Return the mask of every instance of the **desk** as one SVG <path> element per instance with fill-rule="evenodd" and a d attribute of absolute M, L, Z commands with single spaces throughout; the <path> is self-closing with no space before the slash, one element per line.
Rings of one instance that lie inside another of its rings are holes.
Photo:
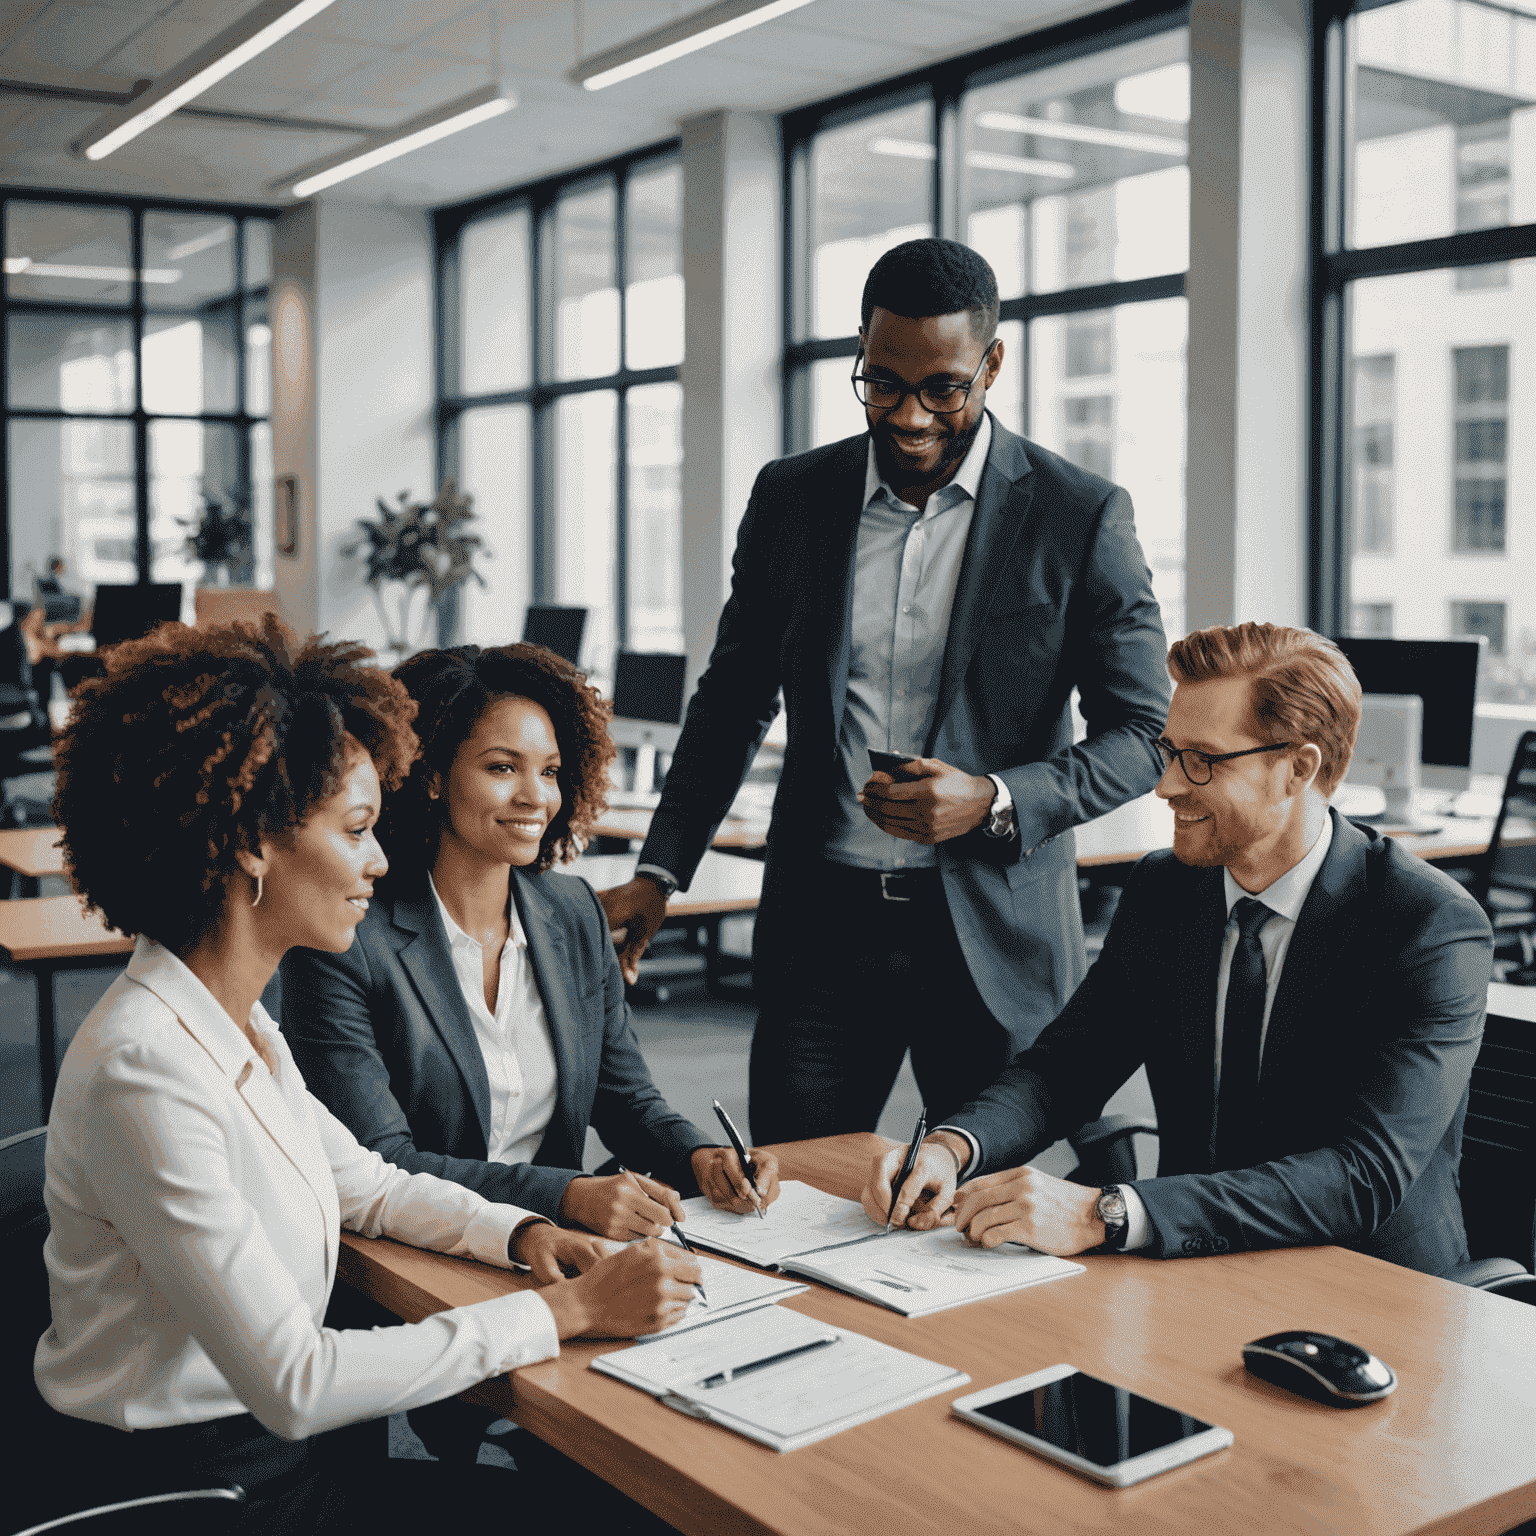
<path fill-rule="evenodd" d="M 62 849 L 57 846 L 61 835 L 57 826 L 0 830 L 0 867 L 13 871 L 22 878 L 22 897 L 37 897 L 40 888 L 39 883 L 42 876 L 64 876 L 65 867 Z"/>
<path fill-rule="evenodd" d="M 0 950 L 13 965 L 31 972 L 36 981 L 37 1003 L 38 1060 L 42 1120 L 47 1119 L 57 1073 L 57 1031 L 53 978 L 58 970 L 114 965 L 133 951 L 135 939 L 107 930 L 99 914 L 83 912 L 78 896 L 61 896 L 0 902 Z"/>
<path fill-rule="evenodd" d="M 643 842 L 649 831 L 652 812 L 644 809 L 609 809 L 592 829 L 595 837 L 619 842 L 632 843 Z M 750 852 L 765 848 L 767 840 L 767 826 L 765 822 L 740 820 L 728 816 L 719 826 L 712 841 L 712 848 Z"/>
<path fill-rule="evenodd" d="M 969 1371 L 971 1385 L 782 1456 L 717 1428 L 693 1422 L 586 1366 L 612 1344 L 567 1343 L 560 1357 L 486 1384 L 474 1393 L 693 1536 L 725 1531 L 803 1536 L 973 1532 L 1298 1533 L 1493 1536 L 1536 1514 L 1536 1310 L 1331 1247 L 1171 1261 L 1086 1255 L 1087 1274 L 915 1321 L 819 1287 L 784 1305 Z M 1126 1491 L 1107 1490 L 971 1428 L 947 1413 L 953 1397 L 1064 1360 L 1229 1427 L 1237 1440 L 1231 1449 Z M 1374 1349 L 1395 1367 L 1402 1385 L 1383 1405 L 1347 1412 L 1316 1405 L 1248 1376 L 1239 1362 L 1242 1341 L 1294 1325 L 1329 1330 Z M 407 1320 L 520 1288 L 527 1282 L 500 1270 L 344 1233 L 339 1273 Z M 783 1174 L 853 1197 L 882 1138 L 864 1133 L 776 1148 Z"/>

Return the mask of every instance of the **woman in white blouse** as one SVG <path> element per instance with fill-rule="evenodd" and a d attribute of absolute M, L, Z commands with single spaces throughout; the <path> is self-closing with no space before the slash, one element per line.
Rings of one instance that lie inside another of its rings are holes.
<path fill-rule="evenodd" d="M 58 820 L 74 885 L 114 928 L 139 935 L 132 961 L 75 1035 L 62 1064 L 49 1124 L 46 1192 L 52 1325 L 37 1347 L 35 1377 L 46 1403 L 71 1421 L 60 1440 L 82 1451 L 74 1502 L 204 1477 L 231 1477 L 250 1494 L 241 1531 L 344 1530 L 386 1511 L 391 1530 L 413 1509 L 467 1513 L 466 1499 L 504 1512 L 507 1499 L 533 1496 L 490 1467 L 478 1479 L 434 1463 L 380 1462 L 353 1478 L 307 1451 L 307 1436 L 443 1399 L 510 1369 L 557 1354 L 559 1338 L 585 1332 L 628 1337 L 681 1316 L 697 1266 L 654 1242 L 624 1249 L 556 1227 L 531 1211 L 383 1161 L 312 1097 L 259 996 L 288 947 L 345 951 L 387 863 L 374 834 L 382 785 L 400 782 L 416 752 L 411 699 L 359 646 L 309 642 L 301 649 L 271 620 L 199 632 L 175 624 L 107 652 L 105 677 L 84 683 L 59 753 Z M 421 1323 L 357 1333 L 322 1328 L 342 1227 L 507 1267 L 526 1264 L 545 1287 L 442 1313 Z"/>

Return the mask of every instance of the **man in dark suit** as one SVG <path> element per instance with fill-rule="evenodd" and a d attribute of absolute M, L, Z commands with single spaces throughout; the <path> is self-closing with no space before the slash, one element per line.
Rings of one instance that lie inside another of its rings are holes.
<path fill-rule="evenodd" d="M 869 433 L 764 467 L 738 532 L 731 591 L 633 881 L 603 896 L 631 978 L 674 887 L 687 885 L 784 697 L 789 728 L 753 948 L 760 1011 L 751 1061 L 751 1128 L 759 1143 L 874 1127 L 909 1046 L 916 1078 L 934 1115 L 962 1105 L 1056 1014 L 1082 976 L 1084 961 L 1072 829 L 1151 788 L 1167 698 L 1159 615 L 1125 491 L 1005 430 L 983 408 L 1003 361 L 995 278 L 983 258 L 956 242 L 920 239 L 887 252 L 867 278 L 853 385 L 866 407 Z M 871 769 L 871 750 L 913 754 L 901 781 Z M 1088 737 L 1074 745 L 1070 707 L 1077 689 Z"/>
<path fill-rule="evenodd" d="M 1161 749 L 1167 766 L 1157 790 L 1175 814 L 1174 848 L 1142 859 L 1128 882 L 1099 959 L 1060 1017 L 981 1094 L 927 1140 L 896 1204 L 896 1218 L 921 1229 L 948 1218 L 986 1247 L 1013 1239 L 1056 1254 L 1071 1254 L 1102 1244 L 1165 1257 L 1332 1242 L 1428 1273 L 1443 1274 L 1467 1256 L 1457 1177 L 1468 1084 L 1481 1037 L 1491 965 L 1491 929 L 1476 902 L 1455 882 L 1390 839 L 1342 819 L 1327 803 L 1349 763 L 1359 718 L 1360 686 L 1337 646 L 1305 630 L 1250 624 L 1195 632 L 1173 646 L 1168 664 L 1177 682 Z M 1088 1119 L 1141 1064 L 1146 1064 L 1161 1133 L 1159 1177 L 1101 1190 L 1079 1186 L 1018 1165 Z M 876 1163 L 863 1199 L 884 1221 L 901 1149 Z"/>

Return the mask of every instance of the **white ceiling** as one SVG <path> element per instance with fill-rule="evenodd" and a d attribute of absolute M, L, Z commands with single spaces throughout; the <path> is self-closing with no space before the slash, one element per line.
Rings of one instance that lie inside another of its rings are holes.
<path fill-rule="evenodd" d="M 0 183 L 211 200 L 281 202 L 266 183 L 297 167 L 361 141 L 339 127 L 388 128 L 487 83 L 499 50 L 501 80 L 518 96 L 518 110 L 347 182 L 324 197 L 431 207 L 537 179 L 673 136 L 681 119 L 720 108 L 778 113 L 1100 8 L 1107 0 L 821 0 L 709 49 L 595 94 L 565 79 L 573 63 L 705 6 L 699 0 L 341 0 L 203 96 L 196 106 L 283 120 L 269 125 L 178 113 L 96 165 L 70 154 L 68 146 L 106 107 L 6 91 L 5 81 L 61 89 L 127 92 L 138 79 L 157 77 L 251 8 L 251 0 L 0 0 Z"/>

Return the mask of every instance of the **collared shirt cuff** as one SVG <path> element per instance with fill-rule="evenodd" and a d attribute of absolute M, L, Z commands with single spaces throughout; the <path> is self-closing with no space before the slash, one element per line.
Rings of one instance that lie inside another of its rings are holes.
<path fill-rule="evenodd" d="M 1127 1207 L 1127 1232 L 1122 1251 L 1130 1251 L 1148 1246 L 1152 1237 L 1151 1223 L 1144 1203 L 1136 1190 L 1129 1184 L 1118 1185 Z"/>
<path fill-rule="evenodd" d="M 972 1134 L 961 1127 L 948 1124 L 944 1124 L 933 1128 L 933 1131 L 948 1131 L 963 1138 L 970 1149 L 970 1156 L 958 1172 L 957 1183 L 962 1182 L 969 1176 L 969 1172 L 977 1165 L 980 1157 L 979 1142 Z"/>
<path fill-rule="evenodd" d="M 511 1314 L 509 1321 L 515 1320 L 510 1348 L 504 1347 L 494 1374 L 499 1374 L 559 1356 L 560 1343 L 555 1319 L 545 1300 L 535 1291 L 520 1291 L 513 1294 L 477 1303 L 475 1309 L 493 1309 Z"/>
<path fill-rule="evenodd" d="M 648 874 L 658 876 L 669 886 L 671 891 L 676 891 L 680 886 L 680 882 L 672 872 L 659 865 L 648 863 L 641 863 L 636 866 L 635 872 L 636 876 Z"/>
<path fill-rule="evenodd" d="M 547 1219 L 533 1212 L 508 1204 L 487 1202 L 471 1218 L 465 1229 L 463 1240 L 474 1259 L 505 1269 L 527 1272 L 527 1267 L 509 1258 L 509 1244 L 515 1229 L 528 1222 L 547 1223 Z"/>

